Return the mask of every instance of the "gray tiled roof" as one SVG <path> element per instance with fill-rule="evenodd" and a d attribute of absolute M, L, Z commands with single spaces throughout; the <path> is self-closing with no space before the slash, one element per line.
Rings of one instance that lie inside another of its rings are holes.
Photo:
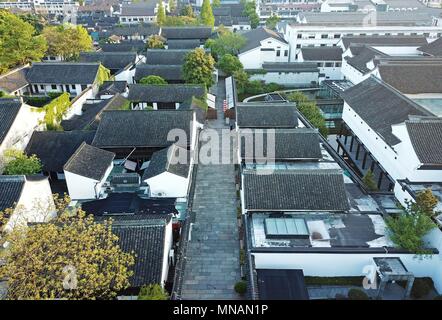
<path fill-rule="evenodd" d="M 187 178 L 189 173 L 190 165 L 189 160 L 189 153 L 186 149 L 178 147 L 174 144 L 169 147 L 156 152 L 152 156 L 148 167 L 145 171 L 141 180 L 145 180 L 156 176 L 164 172 L 168 172 L 179 176 Z M 183 153 L 186 163 L 177 163 L 182 155 L 178 153 Z"/>
<path fill-rule="evenodd" d="M 418 50 L 426 54 L 433 56 L 442 56 L 442 37 L 428 44 L 422 46 L 418 48 Z"/>
<path fill-rule="evenodd" d="M 131 287 L 139 287 L 148 284 L 161 282 L 162 275 L 166 232 L 165 233 L 166 224 L 166 220 L 161 220 L 157 217 L 150 219 L 143 216 L 113 216 L 112 230 L 119 238 L 118 242 L 122 250 L 126 252 L 134 252 L 136 255 L 135 264 L 133 268 L 134 274 L 129 280 Z"/>
<path fill-rule="evenodd" d="M 148 36 L 156 34 L 160 33 L 159 32 L 159 27 L 153 24 L 143 24 L 141 25 L 119 26 L 112 28 L 108 29 L 106 32 L 102 32 L 100 36 L 107 37 L 108 37 L 112 35 L 123 36 L 137 36 L 135 35 L 144 36 Z"/>
<path fill-rule="evenodd" d="M 87 144 L 83 142 L 69 159 L 64 166 L 64 170 L 84 177 L 90 178 L 94 180 L 101 181 L 112 162 L 115 156 L 115 154 L 111 152 L 103 150 Z"/>
<path fill-rule="evenodd" d="M 84 141 L 89 144 L 92 142 L 95 132 L 91 131 L 34 131 L 25 151 L 29 155 L 35 154 L 41 161 L 43 166 L 43 171 L 52 172 L 62 172 L 64 165 Z"/>
<path fill-rule="evenodd" d="M 374 57 L 383 57 L 387 56 L 387 55 L 371 47 L 365 46 L 362 47 L 358 46 L 358 51 L 356 55 L 352 57 L 349 56 L 345 57 L 347 63 L 359 71 L 363 74 L 365 74 L 372 70 L 367 67 L 367 63 L 374 59 L 376 58 Z"/>
<path fill-rule="evenodd" d="M 105 67 L 109 69 L 123 69 L 129 65 L 135 64 L 136 60 L 136 52 L 81 52 L 79 59 L 82 62 L 99 62 Z"/>
<path fill-rule="evenodd" d="M 154 111 L 104 111 L 93 142 L 93 146 L 102 147 L 166 147 L 172 144 L 172 141 L 167 141 L 168 132 L 173 129 L 182 129 L 186 134 L 188 139 L 187 143 L 190 144 L 191 138 L 191 123 L 193 119 L 193 110 L 158 110 Z"/>
<path fill-rule="evenodd" d="M 392 146 L 401 141 L 392 133 L 391 125 L 402 123 L 409 119 L 409 115 L 426 116 L 435 116 L 419 106 L 380 80 L 372 76 L 364 81 L 348 89 L 342 93 L 342 97 L 359 116 L 379 135 L 383 138 L 386 143 Z"/>
<path fill-rule="evenodd" d="M 293 104 L 238 104 L 236 107 L 236 115 L 238 127 L 243 128 L 293 128 L 297 127 L 298 123 L 297 110 Z"/>
<path fill-rule="evenodd" d="M 5 91 L 3 92 L 9 93 L 13 92 L 28 85 L 27 78 L 26 80 L 26 75 L 29 69 L 30 68 L 20 68 L 20 69 L 13 71 L 10 72 L 0 76 L 0 91 Z"/>
<path fill-rule="evenodd" d="M 130 4 L 123 4 L 121 8 L 121 16 L 155 16 L 155 11 L 154 13 L 155 6 L 158 1 L 149 1 L 151 2 L 146 2 Z"/>
<path fill-rule="evenodd" d="M 185 39 L 181 40 L 177 39 L 179 40 L 168 40 L 167 42 L 168 50 L 173 49 L 194 49 L 200 46 L 200 43 L 199 39 Z"/>
<path fill-rule="evenodd" d="M 245 209 L 259 211 L 345 211 L 349 209 L 349 205 L 345 190 L 343 175 L 340 170 L 282 170 L 267 174 L 257 171 L 244 171 L 244 180 Z"/>
<path fill-rule="evenodd" d="M 0 175 L 0 212 L 8 208 L 12 208 L 19 200 L 25 183 L 25 176 L 10 176 Z"/>
<path fill-rule="evenodd" d="M 143 78 L 152 75 L 158 76 L 162 78 L 167 81 L 179 81 L 183 80 L 182 73 L 182 65 L 161 65 L 143 64 L 139 64 L 136 68 L 134 80 L 138 81 Z"/>
<path fill-rule="evenodd" d="M 123 41 L 125 42 L 118 43 L 100 44 L 102 51 L 107 52 L 126 52 L 131 51 L 141 53 L 145 48 L 146 44 L 142 41 Z"/>
<path fill-rule="evenodd" d="M 335 46 L 337 47 L 305 47 L 301 49 L 303 59 L 306 61 L 341 61 L 342 59 L 342 48 Z"/>
<path fill-rule="evenodd" d="M 172 65 L 183 64 L 185 59 L 186 55 L 192 51 L 188 49 L 166 49 L 168 50 L 162 49 L 148 49 L 146 53 L 146 63 L 154 65 Z"/>
<path fill-rule="evenodd" d="M 95 79 L 96 79 L 99 67 L 99 63 L 52 63 L 47 62 L 43 63 L 34 63 L 27 74 L 27 79 L 29 83 L 44 84 L 77 84 L 86 85 L 94 83 Z"/>
<path fill-rule="evenodd" d="M 193 97 L 200 97 L 204 96 L 205 92 L 205 88 L 200 85 L 179 84 L 157 85 L 152 85 L 134 84 L 129 86 L 128 100 L 135 102 L 183 102 Z"/>
<path fill-rule="evenodd" d="M 251 50 L 260 46 L 260 42 L 270 37 L 275 39 L 283 43 L 287 43 L 281 35 L 276 32 L 266 28 L 259 28 L 248 31 L 242 34 L 246 39 L 246 43 L 240 50 L 241 53 Z"/>
<path fill-rule="evenodd" d="M 127 82 L 125 81 L 104 81 L 102 85 L 100 86 L 99 91 L 99 95 L 109 94 L 112 95 L 119 93 L 124 93 L 127 88 Z"/>
<path fill-rule="evenodd" d="M 392 35 L 390 36 L 344 36 L 341 40 L 346 50 L 351 44 L 360 44 L 374 46 L 422 46 L 428 43 L 424 36 L 398 36 Z"/>
<path fill-rule="evenodd" d="M 4 98 L 0 98 L 0 146 L 10 129 L 21 107 L 21 103 L 20 100 L 16 99 Z"/>
<path fill-rule="evenodd" d="M 252 147 L 254 151 L 252 155 L 247 155 L 247 159 L 258 159 L 262 156 L 266 157 L 270 155 L 267 148 L 270 148 L 269 142 L 273 140 L 270 135 L 274 136 L 274 152 L 275 160 L 293 160 L 320 159 L 322 156 L 319 141 L 319 136 L 317 130 L 308 128 L 298 128 L 296 129 L 256 130 L 256 129 L 251 132 L 248 130 L 240 130 L 240 136 L 243 137 L 241 141 L 241 157 L 244 159 L 246 155 L 247 148 Z M 263 152 L 261 156 L 258 147 L 261 146 L 261 140 L 263 144 Z M 246 143 L 252 143 L 251 146 L 246 147 Z"/>
<path fill-rule="evenodd" d="M 319 72 L 319 70 L 316 63 L 304 62 L 268 62 L 262 64 L 262 67 L 265 71 L 270 72 Z"/>
<path fill-rule="evenodd" d="M 169 40 L 170 39 L 200 39 L 204 40 L 210 37 L 212 33 L 212 29 L 210 27 L 197 26 L 193 27 L 163 27 L 161 30 L 161 36 Z"/>
<path fill-rule="evenodd" d="M 410 139 L 415 152 L 422 164 L 427 165 L 442 165 L 442 119 L 438 119 L 436 120 L 411 120 L 405 122 Z"/>
<path fill-rule="evenodd" d="M 423 59 L 425 60 L 388 62 L 379 64 L 378 68 L 381 79 L 401 92 L 405 94 L 436 93 L 442 93 L 442 60 L 432 62 L 431 60 Z"/>

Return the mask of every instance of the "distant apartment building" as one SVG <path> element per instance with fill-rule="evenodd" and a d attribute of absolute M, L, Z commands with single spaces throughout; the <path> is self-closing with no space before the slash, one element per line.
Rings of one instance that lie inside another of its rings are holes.
<path fill-rule="evenodd" d="M 33 12 L 38 14 L 47 15 L 59 16 L 68 15 L 72 15 L 76 14 L 79 6 L 78 2 L 70 0 L 28 0 L 26 1 L 14 1 L 0 2 L 0 9 L 16 9 Z"/>

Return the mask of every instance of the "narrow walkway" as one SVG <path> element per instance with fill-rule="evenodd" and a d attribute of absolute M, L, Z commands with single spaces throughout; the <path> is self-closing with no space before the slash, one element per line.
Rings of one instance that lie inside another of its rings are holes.
<path fill-rule="evenodd" d="M 234 292 L 234 285 L 240 278 L 239 255 L 239 241 L 236 214 L 236 197 L 234 164 L 199 164 L 196 178 L 193 208 L 195 215 L 195 220 L 192 226 L 191 238 L 187 248 L 181 299 L 201 299 L 205 300 L 212 299 L 218 300 L 225 299 L 237 299 L 241 298 Z M 224 79 L 220 79 L 217 89 L 217 99 L 216 106 L 218 110 L 218 119 L 209 122 L 206 127 L 213 128 L 221 135 L 221 129 L 229 128 L 224 123 L 222 115 L 222 105 L 225 95 Z M 202 131 L 200 136 L 204 136 L 206 130 Z"/>

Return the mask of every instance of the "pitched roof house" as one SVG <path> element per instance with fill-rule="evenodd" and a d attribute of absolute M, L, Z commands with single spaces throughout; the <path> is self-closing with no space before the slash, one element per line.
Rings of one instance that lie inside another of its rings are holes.
<path fill-rule="evenodd" d="M 182 73 L 182 65 L 159 65 L 145 64 L 141 64 L 136 67 L 135 76 L 134 78 L 137 83 L 143 78 L 149 76 L 158 76 L 166 80 L 170 84 L 183 83 L 184 81 Z"/>
<path fill-rule="evenodd" d="M 45 94 L 49 92 L 68 92 L 72 95 L 78 95 L 87 88 L 93 86 L 96 82 L 98 76 L 100 64 L 98 63 L 70 63 L 61 62 L 53 63 L 45 62 L 43 63 L 34 63 L 27 73 L 26 77 L 29 83 L 31 93 L 36 94 Z"/>
<path fill-rule="evenodd" d="M 75 200 L 88 199 L 96 199 L 101 197 L 102 189 L 103 185 L 111 171 L 113 167 L 113 161 L 115 154 L 111 152 L 94 147 L 83 142 L 72 155 L 63 167 L 67 186 L 71 199 Z"/>
<path fill-rule="evenodd" d="M 236 124 L 237 128 L 259 128 L 263 129 L 268 128 L 296 128 L 298 125 L 298 121 L 297 110 L 294 104 L 285 103 L 277 104 L 263 104 L 246 103 L 242 104 L 237 104 L 236 109 Z"/>
<path fill-rule="evenodd" d="M 92 62 L 101 63 L 105 67 L 110 70 L 112 75 L 120 71 L 128 68 L 134 65 L 137 61 L 137 54 L 134 52 L 81 52 L 79 58 L 80 62 L 86 62 L 90 63 Z"/>
<path fill-rule="evenodd" d="M 1 75 L 0 76 L 0 91 L 6 93 L 10 95 L 22 95 L 27 90 L 28 82 L 26 78 L 26 75 L 29 69 L 29 64 L 21 67 L 14 69 Z"/>
<path fill-rule="evenodd" d="M 157 111 L 109 111 L 103 112 L 102 117 L 92 144 L 97 147 L 112 151 L 117 154 L 117 159 L 122 159 L 130 156 L 131 159 L 140 159 L 147 160 L 151 157 L 153 152 L 168 147 L 174 142 L 168 139 L 169 134 L 173 129 L 183 130 L 186 136 L 184 141 L 179 140 L 177 145 L 193 150 L 196 142 L 196 132 L 197 128 L 195 118 L 194 111 L 190 110 L 159 110 Z"/>

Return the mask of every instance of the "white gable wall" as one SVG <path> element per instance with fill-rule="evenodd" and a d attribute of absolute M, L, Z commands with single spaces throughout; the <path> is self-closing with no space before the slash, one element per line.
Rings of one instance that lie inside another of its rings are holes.
<path fill-rule="evenodd" d="M 34 181 L 26 180 L 20 197 L 17 203 L 16 209 L 8 221 L 5 227 L 5 231 L 11 231 L 15 226 L 22 225 L 26 225 L 27 222 L 42 222 L 47 221 L 56 216 L 51 189 L 47 178 L 43 178 Z"/>
<path fill-rule="evenodd" d="M 35 111 L 35 108 L 25 104 L 22 104 L 19 111 L 6 136 L 0 146 L 0 156 L 6 149 L 13 148 L 23 150 L 26 146 L 30 139 L 34 130 L 37 130 L 40 126 L 39 121 L 43 119 L 44 113 Z"/>
<path fill-rule="evenodd" d="M 160 174 L 151 178 L 144 180 L 149 185 L 150 191 L 151 196 L 156 197 L 187 197 L 187 193 L 189 185 L 189 179 L 168 172 L 164 172 Z"/>
<path fill-rule="evenodd" d="M 111 171 L 114 165 L 110 165 L 101 181 L 96 180 L 79 175 L 65 170 L 64 172 L 69 195 L 72 200 L 96 199 L 100 197 L 100 192 L 103 185 Z"/>

